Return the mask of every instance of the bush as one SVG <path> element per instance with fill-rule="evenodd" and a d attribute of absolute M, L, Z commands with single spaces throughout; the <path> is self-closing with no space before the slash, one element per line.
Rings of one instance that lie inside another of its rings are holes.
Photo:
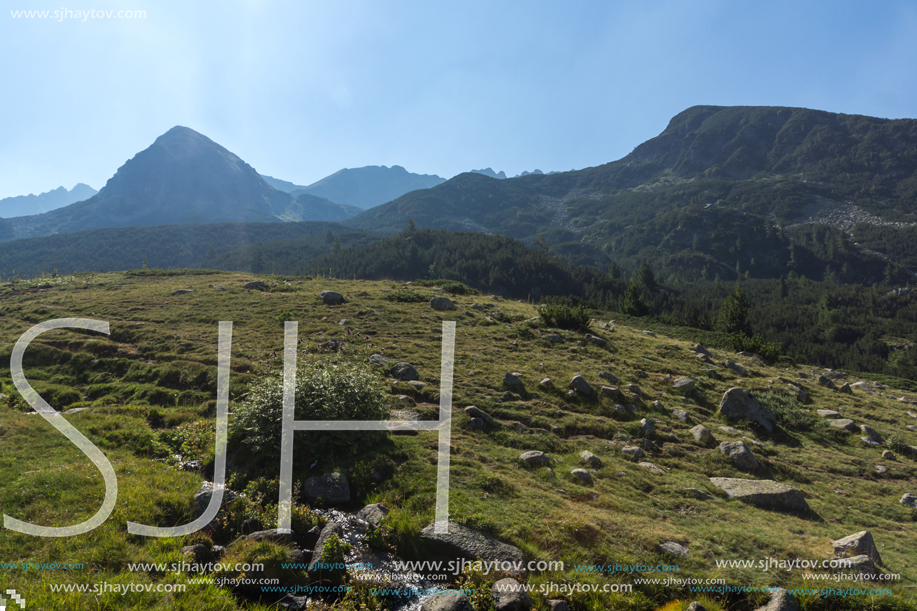
<path fill-rule="evenodd" d="M 770 363 L 774 363 L 779 360 L 781 348 L 780 344 L 775 342 L 765 342 L 761 336 L 757 335 L 753 337 L 749 337 L 743 334 L 731 334 L 728 339 L 736 351 L 746 351 L 756 353 L 762 356 Z"/>
<path fill-rule="evenodd" d="M 294 416 L 296 420 L 382 420 L 388 416 L 388 397 L 380 380 L 363 365 L 345 362 L 334 364 L 312 363 L 299 368 L 296 378 Z M 256 383 L 235 411 L 235 417 L 230 427 L 231 438 L 244 444 L 259 461 L 276 466 L 279 462 L 282 431 L 283 393 L 282 374 Z M 338 434 L 323 431 L 311 444 L 303 446 L 299 443 L 312 435 L 296 434 L 297 448 L 325 461 L 340 445 L 353 446 L 356 433 L 345 431 Z M 300 458 L 304 455 L 297 451 L 296 456 Z"/>
<path fill-rule="evenodd" d="M 556 304 L 549 304 L 538 307 L 538 311 L 539 315 L 549 327 L 553 327 L 572 330 L 581 330 L 586 328 L 590 320 L 590 316 L 585 307 L 581 305 L 573 307 Z"/>
<path fill-rule="evenodd" d="M 796 399 L 789 395 L 769 391 L 756 396 L 760 402 L 775 415 L 781 426 L 788 431 L 806 431 L 811 430 L 819 424 L 819 420 L 808 411 L 799 407 Z"/>
<path fill-rule="evenodd" d="M 409 290 L 401 290 L 386 294 L 386 299 L 393 302 L 412 303 L 416 303 L 428 301 L 429 298 L 416 292 Z"/>

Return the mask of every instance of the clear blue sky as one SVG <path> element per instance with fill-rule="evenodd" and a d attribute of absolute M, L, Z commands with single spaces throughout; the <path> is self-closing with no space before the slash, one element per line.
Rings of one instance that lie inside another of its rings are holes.
<path fill-rule="evenodd" d="M 0 198 L 84 182 L 100 189 L 117 168 L 175 124 L 192 127 L 233 151 L 262 173 L 306 185 L 344 167 L 399 164 L 411 171 L 449 176 L 488 165 L 511 175 L 538 167 L 545 171 L 588 167 L 617 159 L 662 130 L 672 116 L 691 105 L 786 105 L 891 118 L 917 118 L 917 4 L 909 2 L 650 2 L 425 2 L 110 1 L 8 0 L 0 17 L 0 43 L 3 91 L 0 100 Z M 145 19 L 14 19 L 10 10 L 61 10 L 147 11 Z"/>

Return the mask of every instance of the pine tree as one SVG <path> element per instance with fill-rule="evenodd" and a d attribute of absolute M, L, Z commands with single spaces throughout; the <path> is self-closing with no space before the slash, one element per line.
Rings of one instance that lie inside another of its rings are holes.
<path fill-rule="evenodd" d="M 648 313 L 648 308 L 643 301 L 639 290 L 635 284 L 631 283 L 628 287 L 622 300 L 621 311 L 626 314 L 634 316 L 643 316 Z"/>
<path fill-rule="evenodd" d="M 751 328 L 748 319 L 748 304 L 741 287 L 737 285 L 724 301 L 721 307 L 718 319 L 718 327 L 721 332 L 732 334 L 740 334 L 751 337 Z"/>
<path fill-rule="evenodd" d="M 634 281 L 644 287 L 647 291 L 652 292 L 656 291 L 659 288 L 654 273 L 648 263 L 644 262 L 635 274 L 633 278 Z"/>
<path fill-rule="evenodd" d="M 614 280 L 621 278 L 622 274 L 621 269 L 615 261 L 612 261 L 609 266 L 609 277 Z"/>

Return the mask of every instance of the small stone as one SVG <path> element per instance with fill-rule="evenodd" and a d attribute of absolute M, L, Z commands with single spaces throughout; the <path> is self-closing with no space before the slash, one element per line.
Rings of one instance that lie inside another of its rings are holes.
<path fill-rule="evenodd" d="M 745 376 L 747 372 L 742 366 L 730 360 L 726 360 L 724 365 L 738 375 Z"/>
<path fill-rule="evenodd" d="M 607 371 L 602 370 L 598 374 L 599 377 L 609 381 L 612 384 L 619 384 L 620 382 L 619 378 Z"/>
<path fill-rule="evenodd" d="M 519 459 L 526 463 L 527 465 L 535 467 L 548 466 L 555 462 L 554 460 L 543 452 L 539 451 L 528 451 L 520 455 Z"/>
<path fill-rule="evenodd" d="M 818 384 L 822 386 L 831 390 L 835 390 L 836 386 L 832 380 L 823 375 L 820 375 L 817 380 Z"/>
<path fill-rule="evenodd" d="M 685 394 L 693 392 L 695 389 L 696 383 L 691 378 L 685 377 L 678 377 L 673 383 L 673 389 L 677 392 L 683 393 Z"/>
<path fill-rule="evenodd" d="M 829 425 L 833 427 L 841 430 L 845 430 L 849 432 L 856 432 L 857 428 L 853 420 L 847 419 L 834 419 L 829 421 Z"/>
<path fill-rule="evenodd" d="M 839 389 L 841 393 L 849 395 L 853 395 L 853 391 L 849 383 L 845 382 Z"/>
<path fill-rule="evenodd" d="M 665 552 L 680 557 L 685 558 L 689 557 L 689 549 L 678 543 L 673 541 L 664 541 L 657 545 L 657 549 L 661 552 Z"/>
<path fill-rule="evenodd" d="M 893 452 L 889 450 L 885 450 L 882 454 L 882 458 L 884 458 L 888 460 L 896 460 L 896 456 Z"/>
<path fill-rule="evenodd" d="M 688 423 L 688 412 L 684 410 L 680 409 L 674 409 L 671 414 L 678 420 L 684 423 Z"/>
<path fill-rule="evenodd" d="M 640 428 L 641 434 L 644 438 L 651 439 L 655 436 L 655 427 L 653 421 L 643 418 L 640 422 Z"/>
<path fill-rule="evenodd" d="M 591 452 L 587 450 L 583 450 L 579 455 L 588 466 L 594 469 L 598 469 L 601 468 L 602 464 L 601 460 Z"/>
<path fill-rule="evenodd" d="M 546 603 L 549 611 L 570 611 L 567 601 L 561 600 L 547 600 Z"/>
<path fill-rule="evenodd" d="M 554 387 L 553 381 L 548 376 L 540 381 L 539 386 L 544 389 L 549 390 L 553 389 Z"/>
<path fill-rule="evenodd" d="M 572 475 L 583 483 L 586 484 L 592 484 L 593 480 L 591 474 L 587 471 L 583 469 L 573 469 L 571 472 Z"/>
<path fill-rule="evenodd" d="M 633 446 L 626 446 L 621 449 L 621 451 L 629 460 L 636 461 L 641 459 L 645 457 L 645 454 L 641 448 Z"/>
<path fill-rule="evenodd" d="M 518 391 L 523 391 L 524 387 L 521 378 L 523 374 L 517 373 L 506 373 L 503 380 L 503 385 L 507 388 L 511 390 Z"/>
<path fill-rule="evenodd" d="M 592 388 L 581 375 L 578 374 L 573 377 L 568 387 L 578 393 L 586 395 L 591 395 L 595 392 Z"/>
<path fill-rule="evenodd" d="M 900 500 L 901 504 L 917 509 L 917 497 L 912 493 L 905 493 Z"/>
<path fill-rule="evenodd" d="M 875 470 L 878 475 L 883 475 L 888 472 L 888 468 L 882 465 L 875 465 Z"/>
<path fill-rule="evenodd" d="M 735 442 L 724 442 L 719 445 L 719 451 L 728 457 L 735 465 L 741 469 L 751 470 L 759 467 L 760 465 L 744 441 L 737 441 Z"/>
<path fill-rule="evenodd" d="M 495 421 L 493 417 L 487 413 L 480 409 L 475 406 L 469 406 L 464 409 L 465 414 L 472 418 L 477 418 L 481 420 L 485 423 L 489 425 L 493 425 Z"/>
<path fill-rule="evenodd" d="M 880 444 L 884 441 L 881 435 L 869 426 L 864 424 L 865 425 L 860 425 L 860 429 L 863 434 L 871 440 Z"/>
<path fill-rule="evenodd" d="M 710 430 L 706 427 L 702 425 L 698 425 L 689 430 L 691 434 L 698 443 L 706 446 L 710 446 L 716 443 L 716 440 Z"/>
<path fill-rule="evenodd" d="M 835 419 L 840 418 L 840 413 L 834 410 L 821 409 L 816 412 L 819 416 L 824 418 Z"/>
<path fill-rule="evenodd" d="M 494 611 L 530 611 L 532 608 L 532 603 L 528 594 L 520 583 L 514 579 L 510 578 L 505 578 L 495 582 L 491 590 L 494 607 Z"/>
<path fill-rule="evenodd" d="M 439 311 L 443 311 L 454 310 L 455 306 L 449 298 L 445 297 L 433 297 L 430 302 L 430 307 L 435 310 Z"/>
<path fill-rule="evenodd" d="M 647 469 L 654 473 L 662 475 L 665 474 L 665 471 L 651 462 L 639 462 L 638 465 Z"/>

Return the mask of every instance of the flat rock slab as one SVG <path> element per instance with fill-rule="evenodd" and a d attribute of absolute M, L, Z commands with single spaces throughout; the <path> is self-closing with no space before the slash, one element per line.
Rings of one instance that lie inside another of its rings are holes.
<path fill-rule="evenodd" d="M 658 544 L 657 548 L 659 551 L 668 553 L 685 558 L 689 557 L 689 549 L 674 541 L 665 541 Z"/>
<path fill-rule="evenodd" d="M 757 424 L 771 433 L 777 425 L 776 416 L 745 390 L 734 386 L 725 392 L 719 405 L 718 412 L 730 418 L 745 419 Z"/>
<path fill-rule="evenodd" d="M 838 429 L 845 430 L 849 432 L 857 432 L 857 427 L 853 420 L 849 419 L 834 419 L 829 422 L 829 425 Z"/>
<path fill-rule="evenodd" d="M 832 542 L 835 556 L 839 558 L 857 556 L 865 554 L 874 560 L 876 564 L 882 565 L 883 563 L 872 536 L 869 531 L 862 531 Z"/>
<path fill-rule="evenodd" d="M 652 463 L 647 461 L 639 462 L 638 465 L 647 469 L 654 473 L 662 475 L 662 474 L 666 474 L 664 470 Z"/>
<path fill-rule="evenodd" d="M 467 596 L 447 591 L 437 593 L 426 599 L 421 607 L 421 611 L 475 611 L 475 608 Z"/>
<path fill-rule="evenodd" d="M 523 563 L 525 558 L 523 552 L 515 546 L 501 542 L 488 533 L 471 528 L 449 521 L 447 534 L 435 534 L 433 523 L 420 531 L 420 538 L 433 554 L 453 559 L 460 557 L 471 560 L 480 559 L 490 561 L 496 561 L 516 563 Z"/>
<path fill-rule="evenodd" d="M 840 413 L 834 410 L 821 409 L 817 411 L 818 416 L 831 419 L 835 419 L 840 418 Z"/>
<path fill-rule="evenodd" d="M 799 490 L 772 480 L 752 480 L 716 477 L 710 479 L 711 484 L 723 490 L 728 497 L 740 500 L 762 508 L 784 511 L 805 511 L 810 508 Z"/>

